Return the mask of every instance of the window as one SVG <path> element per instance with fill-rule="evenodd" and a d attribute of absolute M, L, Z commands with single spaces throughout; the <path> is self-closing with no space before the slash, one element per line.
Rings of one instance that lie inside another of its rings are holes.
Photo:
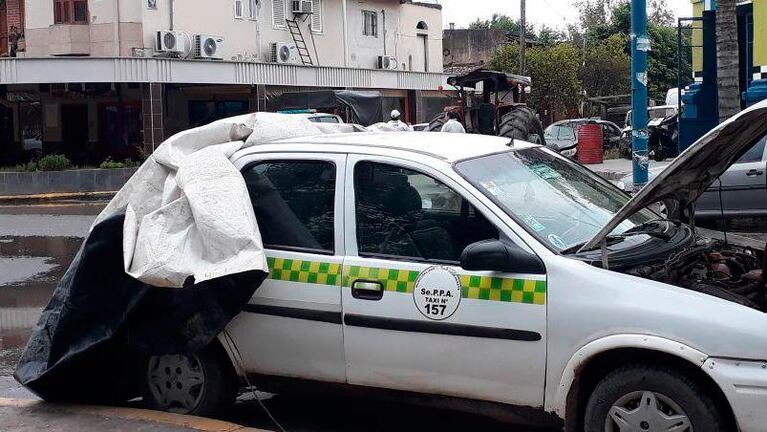
<path fill-rule="evenodd" d="M 313 9 L 313 13 L 311 17 L 311 30 L 318 33 L 323 31 L 322 12 L 323 12 L 322 7 L 322 0 L 312 0 Z"/>
<path fill-rule="evenodd" d="M 333 163 L 321 161 L 269 161 L 256 164 L 243 172 L 265 247 L 275 249 L 298 250 L 330 254 L 334 254 L 334 210 L 336 171 Z"/>
<path fill-rule="evenodd" d="M 358 249 L 360 256 L 371 256 L 403 258 L 419 261 L 457 263 L 464 248 L 474 242 L 498 237 L 498 231 L 472 206 L 458 194 L 442 183 L 428 176 L 415 171 L 390 165 L 370 162 L 360 162 L 355 167 L 354 182 L 356 198 L 356 226 Z"/>
<path fill-rule="evenodd" d="M 765 148 L 765 144 L 767 143 L 767 137 L 763 137 L 744 154 L 736 163 L 758 162 L 762 160 Z"/>
<path fill-rule="evenodd" d="M 235 18 L 241 19 L 244 15 L 243 6 L 243 1 L 241 0 L 234 0 L 234 14 Z"/>
<path fill-rule="evenodd" d="M 362 10 L 363 18 L 363 35 L 368 36 L 378 37 L 378 29 L 377 12 L 373 11 Z"/>
<path fill-rule="evenodd" d="M 285 0 L 272 0 L 272 10 L 273 26 L 279 28 L 286 28 L 286 23 L 285 21 L 286 17 Z"/>
<path fill-rule="evenodd" d="M 258 0 L 249 0 L 249 19 L 255 20 L 258 16 Z"/>
<path fill-rule="evenodd" d="M 88 24 L 88 6 L 86 0 L 54 0 L 54 20 L 55 24 Z"/>

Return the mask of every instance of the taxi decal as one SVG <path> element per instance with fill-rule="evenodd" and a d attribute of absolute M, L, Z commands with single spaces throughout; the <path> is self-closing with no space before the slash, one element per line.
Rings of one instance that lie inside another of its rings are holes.
<path fill-rule="evenodd" d="M 281 258 L 267 257 L 267 261 L 269 269 L 269 278 L 274 280 L 307 283 L 325 285 L 340 285 L 340 273 L 341 265 L 339 264 Z"/>
<path fill-rule="evenodd" d="M 461 286 L 461 297 L 467 299 L 496 301 L 540 305 L 546 305 L 546 280 L 541 280 L 494 277 L 464 274 L 458 274 Z M 355 280 L 378 280 L 383 284 L 386 291 L 412 294 L 420 272 L 416 271 L 355 266 L 345 266 L 343 273 L 343 287 L 350 287 Z"/>

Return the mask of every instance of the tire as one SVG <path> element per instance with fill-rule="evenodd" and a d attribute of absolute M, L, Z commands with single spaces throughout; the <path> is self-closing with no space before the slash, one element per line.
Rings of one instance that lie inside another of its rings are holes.
<path fill-rule="evenodd" d="M 499 136 L 501 136 L 513 139 L 517 139 L 545 145 L 542 125 L 531 108 L 524 106 L 519 106 L 502 116 L 499 127 Z"/>
<path fill-rule="evenodd" d="M 686 376 L 668 368 L 643 365 L 630 365 L 614 371 L 608 375 L 598 384 L 590 397 L 586 406 L 584 418 L 585 432 L 607 432 L 620 430 L 616 421 L 624 421 L 640 430 L 668 430 L 669 426 L 675 424 L 680 425 L 679 431 L 693 430 L 697 432 L 721 432 L 726 430 L 725 423 L 719 409 L 704 389 Z M 665 423 L 666 428 L 659 428 L 661 423 Z"/>
<path fill-rule="evenodd" d="M 143 375 L 143 401 L 151 409 L 189 415 L 211 416 L 221 412 L 233 404 L 238 391 L 237 378 L 227 356 L 219 345 L 213 344 L 192 355 L 170 355 L 149 357 Z"/>
<path fill-rule="evenodd" d="M 436 116 L 429 124 L 427 131 L 432 132 L 440 132 L 442 128 L 447 121 L 447 116 L 444 112 Z"/>

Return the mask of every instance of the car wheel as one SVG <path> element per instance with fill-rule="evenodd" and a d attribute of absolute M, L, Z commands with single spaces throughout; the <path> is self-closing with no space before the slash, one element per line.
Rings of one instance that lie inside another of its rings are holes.
<path fill-rule="evenodd" d="M 634 365 L 625 367 L 612 372 L 597 385 L 586 405 L 584 423 L 586 432 L 651 431 L 675 431 L 716 432 L 725 430 L 723 420 L 716 405 L 703 388 L 685 376 L 669 369 L 642 365 Z"/>
<path fill-rule="evenodd" d="M 439 113 L 430 123 L 426 130 L 430 132 L 440 132 L 442 128 L 447 121 L 447 113 Z"/>
<path fill-rule="evenodd" d="M 213 415 L 232 405 L 236 396 L 237 388 L 237 379 L 226 356 L 218 346 L 212 345 L 195 354 L 187 355 L 171 355 L 153 356 L 148 359 L 144 376 L 145 382 L 143 396 L 145 403 L 152 409 L 182 414 L 205 416 Z"/>

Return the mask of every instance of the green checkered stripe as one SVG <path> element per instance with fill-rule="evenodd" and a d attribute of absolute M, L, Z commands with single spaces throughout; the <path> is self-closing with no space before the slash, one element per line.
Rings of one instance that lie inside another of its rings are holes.
<path fill-rule="evenodd" d="M 470 275 L 458 275 L 462 288 L 462 298 L 539 305 L 546 305 L 546 280 L 538 280 L 494 277 Z M 405 270 L 363 267 L 359 266 L 344 266 L 343 273 L 343 287 L 350 287 L 355 280 L 379 280 L 384 286 L 385 291 L 405 293 L 413 293 L 415 282 L 420 272 Z"/>
<path fill-rule="evenodd" d="M 338 264 L 280 258 L 267 257 L 267 261 L 270 272 L 269 278 L 274 280 L 307 283 L 325 285 L 339 285 L 341 265 Z"/>

